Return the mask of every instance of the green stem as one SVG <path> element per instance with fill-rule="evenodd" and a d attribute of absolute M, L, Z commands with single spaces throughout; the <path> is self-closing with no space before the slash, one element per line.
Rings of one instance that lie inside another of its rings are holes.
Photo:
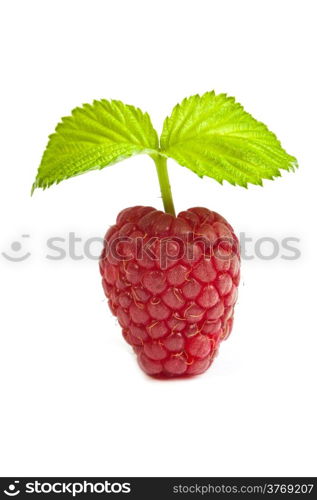
<path fill-rule="evenodd" d="M 175 216 L 175 212 L 172 194 L 169 179 L 167 167 L 167 158 L 164 157 L 158 154 L 159 155 L 153 155 L 152 157 L 155 163 L 161 191 L 162 198 L 165 212 Z"/>

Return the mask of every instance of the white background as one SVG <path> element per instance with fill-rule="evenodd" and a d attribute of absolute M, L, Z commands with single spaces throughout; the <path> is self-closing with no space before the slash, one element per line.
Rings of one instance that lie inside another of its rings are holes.
<path fill-rule="evenodd" d="M 313 1 L 207 1 L 201 0 L 135 1 L 3 1 L 1 11 L 1 169 L 0 202 L 1 218 L 0 251 L 14 257 L 30 250 L 31 256 L 21 263 L 11 262 L 0 254 L 1 319 L 0 376 L 1 384 L 0 475 L 190 475 L 195 476 L 316 475 L 316 244 L 316 78 L 315 69 L 316 31 Z M 300 170 L 247 190 L 196 177 L 193 173 L 170 161 L 170 173 L 177 211 L 198 205 L 217 210 L 231 222 L 237 233 L 245 232 L 254 239 L 265 236 L 275 237 L 279 242 L 288 235 L 300 238 L 301 259 L 245 260 L 234 329 L 209 372 L 192 380 L 154 381 L 140 371 L 114 317 L 109 313 L 101 287 L 97 262 L 91 259 L 54 261 L 46 259 L 46 238 L 53 236 L 66 237 L 71 230 L 84 239 L 103 235 L 121 208 L 138 204 L 161 206 L 154 165 L 146 156 L 136 157 L 113 167 L 72 179 L 30 198 L 30 189 L 46 141 L 61 116 L 67 115 L 74 106 L 100 98 L 117 98 L 149 111 L 158 130 L 174 105 L 185 96 L 213 89 L 233 95 L 257 118 L 265 122 L 279 136 L 285 148 L 299 159 Z M 9 248 L 13 241 L 24 243 L 20 253 Z"/>

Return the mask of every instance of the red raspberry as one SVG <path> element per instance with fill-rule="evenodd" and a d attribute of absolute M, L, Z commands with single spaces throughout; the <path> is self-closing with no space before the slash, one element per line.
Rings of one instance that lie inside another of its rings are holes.
<path fill-rule="evenodd" d="M 138 357 L 140 367 L 149 375 L 164 377 L 189 376 L 200 374 L 210 366 L 218 350 L 220 342 L 228 337 L 232 328 L 234 307 L 236 300 L 240 274 L 240 258 L 237 238 L 231 227 L 222 216 L 205 208 L 191 208 L 175 217 L 150 207 L 137 206 L 123 210 L 118 216 L 116 224 L 109 229 L 105 237 L 105 244 L 100 260 L 100 269 L 104 289 L 111 309 L 122 327 L 125 340 L 132 346 Z"/>

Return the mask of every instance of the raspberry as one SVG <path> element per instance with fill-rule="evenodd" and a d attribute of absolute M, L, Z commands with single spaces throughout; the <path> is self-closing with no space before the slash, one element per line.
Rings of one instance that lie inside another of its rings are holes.
<path fill-rule="evenodd" d="M 227 338 L 231 331 L 239 281 L 240 263 L 238 241 L 231 227 L 222 216 L 205 208 L 193 208 L 176 215 L 169 178 L 167 160 L 171 158 L 201 177 L 208 176 L 219 182 L 246 187 L 250 184 L 262 185 L 262 179 L 273 179 L 280 176 L 280 170 L 294 171 L 298 161 L 283 149 L 278 139 L 263 123 L 256 120 L 232 97 L 212 91 L 191 96 L 175 106 L 164 122 L 162 133 L 158 136 L 149 116 L 140 109 L 117 100 L 100 100 L 73 110 L 70 116 L 63 118 L 50 138 L 32 188 L 46 188 L 65 179 L 96 169 L 101 169 L 138 154 L 148 154 L 155 166 L 165 213 L 152 208 L 139 206 L 125 209 L 118 215 L 116 223 L 106 233 L 100 264 L 103 288 L 111 310 L 121 325 L 124 338 L 134 349 L 141 367 L 147 374 L 157 377 L 193 376 L 202 373 L 209 367 L 217 352 L 221 341 Z"/>
<path fill-rule="evenodd" d="M 139 365 L 148 375 L 165 378 L 197 375 L 207 370 L 217 353 L 221 341 L 227 338 L 231 331 L 233 322 L 233 311 L 236 300 L 240 274 L 240 260 L 238 240 L 231 227 L 222 216 L 205 208 L 191 208 L 175 217 L 150 207 L 137 206 L 123 210 L 118 216 L 116 224 L 109 229 L 105 236 L 104 247 L 100 260 L 100 269 L 104 291 L 108 299 L 111 310 L 121 325 L 124 337 L 137 354 Z"/>

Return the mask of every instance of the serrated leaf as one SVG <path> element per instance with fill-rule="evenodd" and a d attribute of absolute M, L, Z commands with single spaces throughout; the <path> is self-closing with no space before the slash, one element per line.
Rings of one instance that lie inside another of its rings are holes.
<path fill-rule="evenodd" d="M 208 92 L 201 96 L 197 95 L 186 98 L 174 108 L 170 117 L 165 120 L 160 141 L 162 154 L 172 158 L 181 165 L 189 168 L 201 177 L 206 176 L 212 177 L 221 183 L 225 180 L 232 184 L 236 184 L 246 187 L 248 183 L 261 185 L 263 179 L 271 179 L 281 175 L 280 170 L 293 170 L 297 165 L 296 159 L 284 150 L 276 136 L 262 123 L 253 118 L 235 99 L 224 94 L 217 95 L 213 92 Z"/>
<path fill-rule="evenodd" d="M 153 154 L 158 150 L 158 137 L 148 114 L 133 106 L 124 104 L 120 101 L 114 100 L 110 101 L 103 99 L 73 110 L 71 116 L 66 117 L 57 125 L 55 133 L 51 135 L 42 159 L 32 190 L 39 187 L 44 189 L 55 183 L 59 183 L 63 180 L 94 169 L 100 169 L 136 154 L 146 153 Z"/>

